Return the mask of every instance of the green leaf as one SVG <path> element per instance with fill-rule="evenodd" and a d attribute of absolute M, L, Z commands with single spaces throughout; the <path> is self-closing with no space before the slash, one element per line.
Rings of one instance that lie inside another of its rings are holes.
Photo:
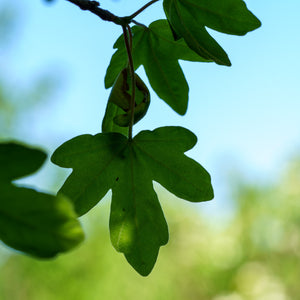
<path fill-rule="evenodd" d="M 20 144 L 12 143 L 0 143 L 0 167 L 1 165 L 0 174 L 0 181 L 9 181 L 20 178 L 33 173 L 42 166 L 47 156 L 45 153 L 39 150 L 29 148 Z"/>
<path fill-rule="evenodd" d="M 98 203 L 102 199 L 109 189 L 112 189 L 112 199 L 110 221 L 110 227 L 111 241 L 117 251 L 123 252 L 129 263 L 141 274 L 145 276 L 150 273 L 155 263 L 160 246 L 166 244 L 168 240 L 168 232 L 166 222 L 156 194 L 153 188 L 153 180 L 158 182 L 175 195 L 189 201 L 196 202 L 209 200 L 213 198 L 213 192 L 209 175 L 203 167 L 193 160 L 184 155 L 184 152 L 192 148 L 196 142 L 196 136 L 186 129 L 179 127 L 165 127 L 150 131 L 141 131 L 133 140 L 129 140 L 123 135 L 116 133 L 105 133 L 94 135 L 83 135 L 66 142 L 55 151 L 52 157 L 52 161 L 59 166 L 74 169 L 59 192 L 73 200 L 76 211 L 80 215 L 85 213 Z"/>
<path fill-rule="evenodd" d="M 171 30 L 166 20 L 158 20 L 150 24 L 149 28 L 138 26 L 132 27 L 133 37 L 133 43 L 132 52 L 135 70 L 141 65 L 143 65 L 149 81 L 153 89 L 161 99 L 162 99 L 178 113 L 182 115 L 186 112 L 188 100 L 188 86 L 181 68 L 178 62 L 178 59 L 193 61 L 198 61 L 202 62 L 207 61 L 190 49 L 183 40 L 175 41 Z M 105 78 L 105 87 L 108 88 L 112 86 L 121 70 L 127 66 L 127 55 L 122 36 L 115 43 L 114 48 L 118 49 L 113 56 L 107 70 Z"/>
<path fill-rule="evenodd" d="M 57 197 L 26 188 L 19 188 L 6 185 L 0 186 L 1 190 L 0 213 L 0 239 L 9 246 L 32 255 L 44 258 L 52 257 L 61 252 L 68 251 L 83 240 L 83 233 L 79 223 L 76 218 L 76 215 L 71 204 L 65 197 L 61 196 Z"/>
<path fill-rule="evenodd" d="M 126 137 L 117 133 L 102 133 L 94 136 L 90 135 L 82 135 L 72 139 L 61 145 L 53 154 L 51 158 L 52 162 L 64 168 L 73 168 L 72 174 L 68 177 L 59 193 L 66 195 L 72 200 L 76 211 L 79 216 L 83 215 L 93 207 L 104 197 L 107 192 L 115 183 L 118 177 L 119 167 L 123 161 L 122 153 L 129 143 Z"/>
<path fill-rule="evenodd" d="M 112 102 L 108 100 L 104 117 L 102 121 L 102 131 L 103 133 L 112 132 L 120 133 L 126 136 L 128 135 L 128 128 L 126 127 L 122 127 L 118 125 L 114 122 L 114 118 L 119 115 L 123 114 L 124 112 L 123 110 Z"/>
<path fill-rule="evenodd" d="M 70 201 L 62 196 L 57 197 L 27 188 L 16 187 L 10 181 L 30 174 L 36 171 L 43 163 L 46 158 L 46 154 L 40 150 L 29 148 L 26 146 L 12 142 L 0 144 L 0 161 L 1 165 L 0 174 L 0 239 L 9 246 L 32 255 L 43 258 L 55 256 L 57 253 L 69 250 L 75 246 L 83 240 L 83 233 Z"/>
<path fill-rule="evenodd" d="M 261 26 L 260 22 L 247 8 L 245 3 L 241 0 L 164 0 L 163 4 L 166 15 L 173 29 L 177 35 L 183 38 L 189 47 L 201 56 L 207 59 L 211 59 L 218 64 L 231 66 L 230 61 L 225 51 L 221 47 L 208 33 L 205 28 L 206 27 L 228 34 L 239 35 L 244 35 L 248 32 L 256 29 Z"/>
<path fill-rule="evenodd" d="M 105 114 L 102 125 L 102 132 L 118 132 L 126 135 L 122 127 L 128 127 L 130 123 L 131 119 L 131 107 L 132 83 L 128 66 L 122 70 L 119 75 L 114 85 L 109 98 Z M 148 88 L 137 74 L 135 74 L 135 96 L 134 119 L 134 124 L 141 120 L 145 115 L 147 111 L 150 104 L 150 94 Z"/>

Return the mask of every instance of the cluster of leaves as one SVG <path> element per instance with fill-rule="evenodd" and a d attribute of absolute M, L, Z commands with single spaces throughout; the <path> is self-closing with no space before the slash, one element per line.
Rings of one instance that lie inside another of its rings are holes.
<path fill-rule="evenodd" d="M 189 88 L 178 60 L 185 60 L 199 62 L 214 62 L 221 65 L 231 65 L 230 61 L 226 53 L 208 33 L 206 27 L 228 34 L 243 35 L 259 27 L 261 23 L 247 8 L 243 0 L 164 0 L 163 4 L 166 20 L 156 20 L 148 26 L 136 22 L 134 18 L 142 9 L 130 17 L 118 18 L 100 9 L 97 2 L 85 0 L 68 0 L 81 8 L 92 12 L 123 27 L 123 35 L 118 38 L 114 46 L 117 50 L 112 57 L 105 78 L 105 88 L 112 88 L 102 125 L 102 132 L 94 136 L 88 135 L 79 136 L 61 145 L 52 155 L 52 162 L 64 168 L 72 168 L 73 172 L 67 179 L 56 197 L 14 187 L 6 181 L 19 177 L 14 175 L 5 177 L 6 182 L 3 186 L 7 198 L 12 199 L 20 199 L 20 192 L 29 203 L 14 211 L 19 216 L 12 218 L 27 223 L 29 213 L 31 222 L 44 223 L 39 228 L 49 229 L 49 223 L 54 224 L 55 237 L 63 238 L 64 242 L 55 240 L 55 245 L 60 245 L 60 249 L 53 249 L 47 244 L 51 239 L 36 235 L 37 239 L 29 239 L 22 233 L 24 244 L 18 245 L 16 235 L 11 228 L 7 233 L 0 232 L 2 241 L 22 251 L 48 257 L 47 246 L 51 253 L 65 250 L 79 241 L 82 237 L 70 206 L 65 197 L 70 199 L 78 216 L 85 214 L 101 200 L 109 189 L 113 190 L 110 219 L 110 231 L 112 243 L 116 250 L 123 253 L 130 264 L 142 275 L 149 275 L 156 261 L 160 246 L 168 242 L 168 228 L 156 194 L 153 188 L 153 181 L 158 182 L 175 195 L 183 199 L 194 202 L 210 200 L 214 197 L 210 176 L 202 166 L 183 154 L 196 144 L 197 137 L 185 128 L 177 127 L 164 127 L 151 131 L 143 131 L 132 138 L 132 126 L 144 117 L 150 104 L 150 94 L 148 88 L 135 72 L 142 64 L 151 86 L 158 96 L 179 114 L 184 115 L 187 109 Z M 17 155 L 16 160 L 12 157 L 5 169 L 22 170 L 22 163 L 28 159 Z M 52 205 L 49 211 L 44 210 L 47 205 L 42 203 L 45 197 L 51 198 Z M 4 215 L 18 205 L 18 201 L 14 204 L 6 204 Z M 31 209 L 40 216 L 32 217 Z M 152 0 L 144 8 L 157 1 Z M 20 175 L 29 174 L 26 169 Z M 137 24 L 131 28 L 131 22 Z M 30 165 L 36 162 L 28 160 Z M 24 206 L 30 210 L 24 212 Z M 8 154 L 5 149 L 4 159 Z"/>

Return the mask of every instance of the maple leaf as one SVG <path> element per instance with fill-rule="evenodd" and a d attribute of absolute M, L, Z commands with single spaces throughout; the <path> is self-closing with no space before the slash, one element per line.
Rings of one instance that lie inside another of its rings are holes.
<path fill-rule="evenodd" d="M 110 188 L 112 191 L 112 200 L 110 218 L 110 233 L 112 243 L 116 250 L 123 253 L 130 264 L 142 275 L 149 275 L 156 261 L 160 246 L 166 244 L 168 240 L 168 231 L 165 219 L 156 194 L 153 188 L 153 181 L 158 182 L 176 196 L 192 202 L 206 201 L 213 198 L 213 193 L 210 176 L 203 167 L 184 153 L 195 145 L 197 139 L 195 135 L 185 128 L 177 127 L 164 127 L 149 131 L 142 131 L 131 140 L 119 133 L 101 133 L 94 136 L 90 135 L 82 135 L 68 141 L 59 147 L 52 156 L 52 161 L 59 166 L 74 169 L 58 193 L 68 196 L 73 201 L 75 209 L 79 215 L 85 214 L 101 200 Z"/>
<path fill-rule="evenodd" d="M 260 21 L 248 10 L 244 1 L 240 0 L 168 0 L 164 0 L 163 3 L 165 13 L 170 24 L 173 30 L 176 34 L 176 38 L 182 37 L 190 48 L 205 59 L 210 59 L 216 62 L 217 64 L 230 66 L 231 63 L 226 53 L 222 48 L 211 36 L 207 31 L 205 26 L 223 33 L 235 35 L 244 35 L 248 32 L 256 29 L 261 26 Z"/>
<path fill-rule="evenodd" d="M 149 25 L 149 27 L 133 26 L 132 29 L 133 36 L 132 45 L 132 55 L 134 59 L 134 65 L 135 71 L 141 65 L 143 65 L 150 84 L 158 96 L 162 99 L 174 110 L 181 115 L 185 114 L 187 108 L 189 88 L 182 70 L 179 64 L 178 59 L 193 61 L 205 62 L 209 61 L 198 55 L 187 46 L 183 39 L 175 42 L 167 20 L 157 20 Z M 127 66 L 127 53 L 124 45 L 123 36 L 120 36 L 113 47 L 118 49 L 112 57 L 105 76 L 105 87 L 108 88 L 112 86 L 121 70 Z"/>

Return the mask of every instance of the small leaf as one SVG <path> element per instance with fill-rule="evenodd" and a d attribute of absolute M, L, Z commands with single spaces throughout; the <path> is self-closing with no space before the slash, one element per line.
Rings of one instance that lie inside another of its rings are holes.
<path fill-rule="evenodd" d="M 0 239 L 9 246 L 32 255 L 44 258 L 54 256 L 60 252 L 69 250 L 75 246 L 83 240 L 83 233 L 70 201 L 61 196 L 57 197 L 27 188 L 15 187 L 10 181 L 32 173 L 40 167 L 46 158 L 46 154 L 40 150 L 29 148 L 23 145 L 12 142 L 0 144 L 0 160 L 1 164 L 0 175 Z"/>
<path fill-rule="evenodd" d="M 103 120 L 102 127 L 102 132 L 118 132 L 124 134 L 124 130 L 118 127 L 128 127 L 130 123 L 131 117 L 131 112 L 130 105 L 131 107 L 132 84 L 129 68 L 124 68 L 120 73 L 113 87 L 109 98 L 105 115 Z M 141 120 L 145 115 L 147 111 L 150 104 L 150 94 L 148 88 L 137 74 L 135 74 L 135 96 L 134 119 L 134 124 Z"/>
<path fill-rule="evenodd" d="M 248 32 L 256 29 L 261 26 L 260 22 L 247 8 L 245 4 L 242 0 L 191 0 L 164 0 L 163 4 L 166 15 L 173 29 L 176 33 L 178 37 L 182 37 L 190 48 L 203 57 L 207 59 L 211 59 L 218 64 L 230 66 L 230 61 L 226 53 L 212 37 L 208 33 L 205 28 L 206 27 L 228 34 L 239 35 L 244 35 Z"/>
<path fill-rule="evenodd" d="M 158 20 L 150 24 L 149 28 L 138 26 L 132 27 L 133 37 L 132 53 L 134 60 L 135 71 L 141 65 L 143 65 L 147 76 L 152 87 L 159 97 L 165 101 L 169 105 L 178 113 L 182 115 L 186 112 L 188 100 L 188 86 L 186 80 L 177 59 L 206 62 L 207 61 L 190 49 L 182 39 L 178 41 L 174 41 L 173 35 L 166 20 Z M 125 46 L 121 36 L 113 47 L 118 49 L 113 56 L 107 70 L 105 78 L 105 84 L 106 88 L 112 86 L 118 75 L 121 70 L 126 67 L 127 61 L 127 56 Z"/>
<path fill-rule="evenodd" d="M 166 222 L 156 194 L 153 188 L 153 180 L 157 181 L 171 192 L 184 199 L 195 202 L 213 199 L 213 192 L 210 177 L 203 167 L 183 153 L 193 147 L 197 141 L 195 135 L 186 129 L 179 127 L 164 127 L 151 131 L 141 131 L 132 141 L 117 133 L 104 133 L 93 136 L 85 135 L 77 137 L 65 143 L 56 150 L 51 158 L 53 162 L 62 167 L 73 168 L 73 172 L 67 179 L 59 193 L 72 198 L 77 213 L 81 215 L 85 213 L 98 203 L 111 188 L 112 190 L 112 198 L 110 224 L 111 241 L 117 251 L 123 252 L 130 264 L 142 275 L 148 275 L 154 266 L 160 246 L 166 244 L 168 240 L 168 232 Z"/>
<path fill-rule="evenodd" d="M 9 181 L 20 178 L 33 173 L 39 169 L 42 165 L 47 157 L 45 153 L 39 150 L 30 148 L 13 142 L 6 143 L 0 143 L 0 167 L 1 165 L 0 174 L 0 181 L 4 180 Z"/>
<path fill-rule="evenodd" d="M 109 101 L 108 100 L 104 117 L 102 121 L 102 131 L 103 133 L 112 132 L 120 133 L 126 136 L 128 135 L 128 128 L 126 127 L 122 127 L 118 125 L 114 122 L 114 118 L 119 115 L 125 112 L 119 107 L 113 103 Z"/>

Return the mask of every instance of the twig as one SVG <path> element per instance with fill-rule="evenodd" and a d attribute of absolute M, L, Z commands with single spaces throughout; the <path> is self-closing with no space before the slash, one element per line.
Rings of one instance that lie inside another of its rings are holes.
<path fill-rule="evenodd" d="M 99 8 L 100 4 L 98 1 L 82 0 L 66 0 L 78 6 L 80 9 L 89 11 L 101 18 L 103 20 L 112 22 L 118 25 L 125 26 L 132 22 L 134 18 L 148 7 L 159 0 L 152 0 L 130 16 L 122 17 L 117 16 L 111 13 L 110 11 Z"/>
<path fill-rule="evenodd" d="M 119 17 L 111 13 L 110 11 L 106 10 L 100 8 L 100 3 L 96 1 L 82 0 L 66 0 L 78 6 L 80 9 L 89 11 L 101 18 L 103 20 L 112 22 L 118 25 L 124 25 L 129 24 L 131 20 L 126 17 Z"/>

